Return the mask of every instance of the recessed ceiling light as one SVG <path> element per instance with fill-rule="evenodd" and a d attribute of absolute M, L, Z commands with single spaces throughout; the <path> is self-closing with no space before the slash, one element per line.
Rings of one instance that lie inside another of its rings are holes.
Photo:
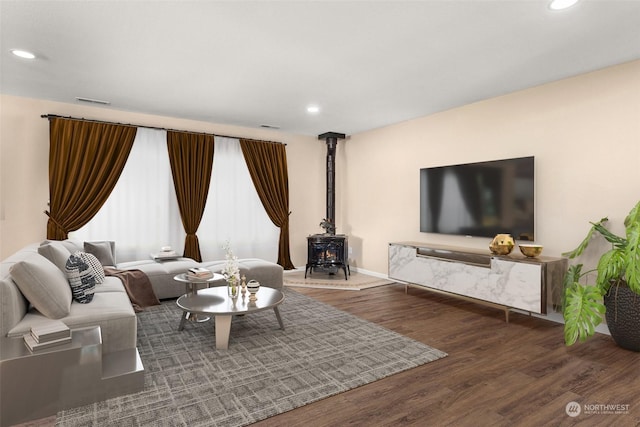
<path fill-rule="evenodd" d="M 320 110 L 321 109 L 317 106 L 315 105 L 311 105 L 307 107 L 307 112 L 310 113 L 314 114 L 319 112 Z"/>
<path fill-rule="evenodd" d="M 552 0 L 549 5 L 549 8 L 553 10 L 560 10 L 568 8 L 576 4 L 579 0 Z"/>
<path fill-rule="evenodd" d="M 11 49 L 12 54 L 21 58 L 28 59 L 35 59 L 35 54 L 31 53 L 31 52 L 19 49 Z"/>

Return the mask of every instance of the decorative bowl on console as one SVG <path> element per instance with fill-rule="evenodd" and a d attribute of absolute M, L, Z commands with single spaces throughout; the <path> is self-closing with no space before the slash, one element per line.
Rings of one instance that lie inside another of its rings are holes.
<path fill-rule="evenodd" d="M 532 244 L 520 244 L 519 247 L 521 253 L 527 257 L 531 257 L 531 258 L 539 256 L 542 253 L 543 247 L 542 245 Z"/>

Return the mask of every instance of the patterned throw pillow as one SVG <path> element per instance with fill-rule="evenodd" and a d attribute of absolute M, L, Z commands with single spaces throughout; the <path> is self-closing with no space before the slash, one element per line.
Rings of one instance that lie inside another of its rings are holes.
<path fill-rule="evenodd" d="M 73 299 L 80 303 L 88 303 L 92 301 L 94 294 L 96 281 L 92 270 L 86 262 L 77 253 L 71 255 L 67 261 L 65 268 L 68 280 L 71 288 Z"/>
<path fill-rule="evenodd" d="M 95 284 L 100 284 L 104 282 L 105 278 L 104 268 L 100 262 L 97 257 L 92 254 L 78 251 L 75 255 L 80 257 L 89 267 L 89 269 L 93 272 L 95 279 Z"/>

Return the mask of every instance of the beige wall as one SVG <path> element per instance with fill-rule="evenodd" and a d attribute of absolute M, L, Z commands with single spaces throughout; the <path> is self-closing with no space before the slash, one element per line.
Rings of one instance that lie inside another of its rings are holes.
<path fill-rule="evenodd" d="M 387 274 L 387 245 L 393 241 L 412 240 L 486 248 L 490 239 L 434 235 L 419 232 L 419 169 L 423 167 L 531 155 L 536 157 L 537 242 L 545 245 L 545 255 L 556 255 L 577 245 L 587 231 L 589 221 L 608 215 L 613 229 L 619 232 L 623 218 L 640 195 L 640 60 L 629 63 L 356 135 L 338 143 L 336 171 L 337 190 L 336 203 L 338 233 L 349 233 L 353 266 L 372 272 Z M 325 144 L 316 138 L 258 129 L 229 126 L 8 96 L 1 96 L 0 104 L 0 259 L 24 245 L 44 239 L 46 229 L 46 202 L 48 198 L 48 122 L 39 115 L 47 113 L 280 141 L 287 144 L 290 186 L 292 260 L 296 266 L 304 266 L 306 259 L 306 235 L 322 231 L 318 224 L 325 214 Z"/>
<path fill-rule="evenodd" d="M 0 260 L 27 244 L 43 240 L 46 236 L 46 215 L 42 212 L 47 209 L 48 191 L 48 157 L 49 131 L 48 120 L 39 117 L 43 114 L 53 114 L 151 126 L 206 132 L 216 134 L 276 141 L 286 143 L 290 178 L 290 194 L 292 259 L 295 265 L 304 265 L 306 258 L 306 235 L 319 229 L 318 224 L 324 211 L 323 193 L 309 192 L 308 188 L 319 188 L 324 186 L 323 144 L 317 138 L 283 133 L 271 130 L 246 128 L 126 112 L 74 104 L 69 104 L 2 95 L 0 101 Z"/>
<path fill-rule="evenodd" d="M 339 180 L 338 225 L 349 234 L 353 249 L 353 264 L 366 270 L 387 273 L 387 248 L 389 242 L 409 240 L 486 248 L 491 239 L 436 235 L 419 232 L 419 169 L 425 167 L 533 155 L 536 163 L 536 242 L 545 245 L 544 254 L 554 256 L 574 248 L 586 234 L 590 222 L 608 215 L 612 229 L 620 231 L 624 217 L 640 198 L 640 60 L 596 72 L 579 76 L 353 136 L 344 144 L 337 168 L 341 175 Z"/>

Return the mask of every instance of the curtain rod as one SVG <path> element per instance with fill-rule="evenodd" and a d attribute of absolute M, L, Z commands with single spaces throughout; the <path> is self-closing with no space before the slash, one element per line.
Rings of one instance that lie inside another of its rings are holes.
<path fill-rule="evenodd" d="M 222 135 L 203 132 L 187 131 L 183 130 L 152 126 L 127 123 L 112 122 L 94 119 L 79 118 L 70 116 L 63 116 L 52 114 L 42 114 L 40 118 L 45 118 L 49 119 L 56 118 L 66 119 L 89 122 L 125 126 L 134 127 L 177 132 L 186 133 L 208 135 L 227 138 L 242 139 L 254 141 L 258 141 L 276 144 L 281 144 L 286 146 L 288 144 L 274 141 L 264 141 L 251 138 L 245 138 L 234 136 Z"/>

